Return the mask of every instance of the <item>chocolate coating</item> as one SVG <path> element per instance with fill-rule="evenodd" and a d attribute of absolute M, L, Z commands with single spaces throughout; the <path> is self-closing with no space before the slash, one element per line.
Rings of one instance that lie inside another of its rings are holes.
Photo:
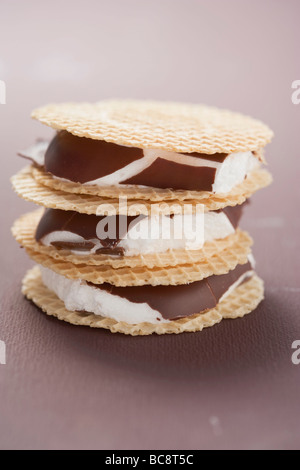
<path fill-rule="evenodd" d="M 158 188 L 168 188 L 176 190 L 182 189 L 187 190 L 212 191 L 212 186 L 215 179 L 216 169 L 209 167 L 199 167 L 182 164 L 160 158 L 157 158 L 150 166 L 138 174 L 126 180 L 121 182 L 121 184 L 140 185 Z"/>
<path fill-rule="evenodd" d="M 110 175 L 144 156 L 143 149 L 132 147 L 121 146 L 113 143 L 76 136 L 63 130 L 58 132 L 50 143 L 45 153 L 44 170 L 57 177 L 83 184 Z M 211 191 L 215 176 L 216 169 L 204 166 L 198 167 L 177 163 L 158 158 L 152 165 L 131 178 L 124 180 L 121 184 L 139 185 L 160 188 Z M 210 154 L 193 153 L 181 154 L 221 163 L 225 160 L 227 154 L 223 153 Z M 24 153 L 20 156 L 34 160 Z"/>
<path fill-rule="evenodd" d="M 252 270 L 251 264 L 249 262 L 243 265 L 238 265 L 235 269 L 224 275 L 219 276 L 215 275 L 193 283 L 183 285 L 171 286 L 154 286 L 118 287 L 108 284 L 96 285 L 88 282 L 89 285 L 126 299 L 135 303 L 147 303 L 151 308 L 160 312 L 164 319 L 173 320 L 189 316 L 194 314 L 203 312 L 216 306 L 222 296 L 229 288 L 233 284 L 245 273 Z"/>
<path fill-rule="evenodd" d="M 216 162 L 222 163 L 228 155 L 227 153 L 223 153 L 207 154 L 206 154 L 194 152 L 190 153 L 186 153 L 183 155 L 192 156 L 198 158 L 199 158 Z"/>
<path fill-rule="evenodd" d="M 45 155 L 45 170 L 50 173 L 58 177 L 63 178 L 80 183 L 85 183 L 106 176 L 143 157 L 143 150 L 138 148 L 121 146 L 103 141 L 90 139 L 83 137 L 78 137 L 66 131 L 59 131 L 49 145 Z"/>
<path fill-rule="evenodd" d="M 134 224 L 139 222 L 143 216 L 133 216 L 117 215 L 115 220 L 116 230 L 116 238 L 99 238 L 97 231 L 97 224 L 106 217 L 109 225 L 109 218 L 114 222 L 115 216 L 102 216 L 83 214 L 73 211 L 66 211 L 55 209 L 46 209 L 36 229 L 35 237 L 36 241 L 40 241 L 45 236 L 56 231 L 67 231 L 83 237 L 86 242 L 75 242 L 57 241 L 50 243 L 57 248 L 74 250 L 79 251 L 89 251 L 95 245 L 91 246 L 91 240 L 98 238 L 103 246 L 103 248 L 98 249 L 96 253 L 124 256 L 124 250 L 117 245 L 124 237 L 128 231 Z M 227 207 L 216 212 L 224 211 L 235 229 L 237 228 L 242 214 L 245 203 L 244 204 L 232 207 Z"/>
<path fill-rule="evenodd" d="M 89 251 L 96 245 L 92 242 L 86 242 L 88 241 L 73 243 L 74 242 L 60 241 L 55 241 L 50 244 L 56 248 L 61 249 L 71 250 L 82 251 Z"/>
<path fill-rule="evenodd" d="M 78 235 L 82 237 L 87 241 L 98 238 L 105 249 L 97 252 L 105 254 L 124 254 L 120 250 L 116 251 L 116 247 L 120 241 L 126 234 L 130 225 L 141 216 L 127 216 L 122 215 L 112 216 L 102 216 L 83 214 L 73 211 L 64 211 L 56 209 L 46 209 L 37 227 L 35 235 L 35 239 L 39 241 L 45 236 L 56 231 L 67 231 Z M 97 226 L 100 221 L 105 218 L 108 220 L 116 217 L 116 238 L 99 238 L 97 232 Z M 54 247 L 83 251 L 89 251 L 92 247 L 88 243 L 74 242 L 56 241 L 51 243 Z"/>
<path fill-rule="evenodd" d="M 225 214 L 228 218 L 232 225 L 235 229 L 238 227 L 243 211 L 245 207 L 249 202 L 247 199 L 245 202 L 239 205 L 233 206 L 228 206 L 224 208 L 217 211 L 215 212 L 224 212 Z"/>
<path fill-rule="evenodd" d="M 211 289 L 216 299 L 217 303 L 219 300 L 229 287 L 235 283 L 242 275 L 248 271 L 252 270 L 250 262 L 243 265 L 237 265 L 235 269 L 227 273 L 227 274 L 211 276 L 212 277 L 207 278 L 207 282 Z"/>

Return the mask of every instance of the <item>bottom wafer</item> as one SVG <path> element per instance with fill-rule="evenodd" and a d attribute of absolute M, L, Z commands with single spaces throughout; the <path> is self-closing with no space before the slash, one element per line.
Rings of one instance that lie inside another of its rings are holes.
<path fill-rule="evenodd" d="M 184 332 L 196 332 L 220 322 L 224 318 L 235 318 L 242 317 L 254 310 L 264 297 L 263 282 L 255 273 L 250 279 L 234 289 L 229 295 L 214 308 L 202 313 L 166 323 L 158 324 L 145 323 L 131 324 L 124 322 L 118 322 L 109 318 L 105 318 L 98 315 L 86 313 L 68 311 L 61 300 L 43 284 L 39 267 L 37 266 L 29 270 L 23 280 L 22 292 L 27 298 L 31 300 L 47 314 L 75 325 L 82 325 L 91 327 L 109 329 L 113 334 L 117 332 L 134 336 L 140 335 L 161 334 L 176 334 Z"/>

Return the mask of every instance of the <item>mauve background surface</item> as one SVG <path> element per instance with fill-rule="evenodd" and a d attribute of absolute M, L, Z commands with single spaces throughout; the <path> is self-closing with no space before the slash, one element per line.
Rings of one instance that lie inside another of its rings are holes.
<path fill-rule="evenodd" d="M 0 105 L 1 163 L 0 203 L 1 207 L 1 296 L 0 339 L 7 343 L 7 365 L 0 365 L 0 447 L 4 449 L 54 448 L 157 449 L 299 448 L 299 402 L 300 368 L 291 363 L 291 343 L 300 338 L 299 299 L 299 129 L 300 107 L 291 103 L 291 82 L 299 78 L 300 4 L 298 0 L 213 0 L 91 1 L 24 1 L 1 0 L 0 57 L 0 78 L 7 84 L 7 105 Z M 243 223 L 255 239 L 254 253 L 258 262 L 257 270 L 266 282 L 266 299 L 254 313 L 244 319 L 224 322 L 201 333 L 159 337 L 133 338 L 81 327 L 74 327 L 44 315 L 20 295 L 20 283 L 26 269 L 32 264 L 10 236 L 10 226 L 15 218 L 34 206 L 18 199 L 11 189 L 8 178 L 25 164 L 15 156 L 18 150 L 32 143 L 36 137 L 52 135 L 50 130 L 28 118 L 32 108 L 51 102 L 70 101 L 93 101 L 112 97 L 155 99 L 200 102 L 236 110 L 261 119 L 274 129 L 276 137 L 267 150 L 269 167 L 275 177 L 273 185 L 254 196 Z"/>

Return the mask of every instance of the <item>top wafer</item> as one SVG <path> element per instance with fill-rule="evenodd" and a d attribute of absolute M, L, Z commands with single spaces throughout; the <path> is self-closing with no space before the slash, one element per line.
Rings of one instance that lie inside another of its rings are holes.
<path fill-rule="evenodd" d="M 247 181 L 255 179 L 256 174 L 262 176 L 260 167 L 263 162 L 263 148 L 272 136 L 271 130 L 260 122 L 236 113 L 200 105 L 193 105 L 137 101 L 106 101 L 93 104 L 71 104 L 49 105 L 33 112 L 33 117 L 57 130 L 51 142 L 40 141 L 19 154 L 35 163 L 34 178 L 44 186 L 77 194 L 89 194 L 106 198 L 113 198 L 125 196 L 131 199 L 147 199 L 151 201 L 199 199 L 203 200 L 217 195 L 227 200 L 240 185 L 247 185 Z"/>
<path fill-rule="evenodd" d="M 121 145 L 155 149 L 184 153 L 195 152 L 209 154 L 254 151 L 263 147 L 271 140 L 273 133 L 268 127 L 258 120 L 236 113 L 202 105 L 161 102 L 125 100 L 109 100 L 93 104 L 85 103 L 75 103 L 51 104 L 34 110 L 32 114 L 33 118 L 57 130 L 65 130 L 77 136 L 98 140 L 103 140 Z"/>

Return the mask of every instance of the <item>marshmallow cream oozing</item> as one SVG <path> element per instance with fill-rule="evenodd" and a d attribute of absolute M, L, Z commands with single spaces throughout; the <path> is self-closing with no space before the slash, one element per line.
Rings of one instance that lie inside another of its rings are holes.
<path fill-rule="evenodd" d="M 186 154 L 154 149 L 143 149 L 119 145 L 112 143 L 75 136 L 66 131 L 59 131 L 50 143 L 40 142 L 19 154 L 31 160 L 58 179 L 80 183 L 84 185 L 111 186 L 135 185 L 141 187 L 150 187 L 163 189 L 209 191 L 219 194 L 228 192 L 235 186 L 242 182 L 248 174 L 260 165 L 259 160 L 251 151 L 227 154 L 219 153 L 209 155 L 195 152 Z"/>
<path fill-rule="evenodd" d="M 94 254 L 106 254 L 114 256 L 131 256 L 150 253 L 160 253 L 172 249 L 183 249 L 192 250 L 201 249 L 205 242 L 224 238 L 235 232 L 242 214 L 244 205 L 232 207 L 228 207 L 222 210 L 209 212 L 202 214 L 165 216 L 161 215 L 149 216 L 102 216 L 82 214 L 71 211 L 63 211 L 55 209 L 47 209 L 39 222 L 35 236 L 36 240 L 47 246 L 53 246 L 59 249 L 69 249 L 75 254 L 81 255 Z M 106 232 L 111 228 L 112 232 Z"/>
<path fill-rule="evenodd" d="M 122 321 L 132 324 L 143 322 L 155 323 L 166 322 L 204 312 L 215 307 L 218 303 L 226 298 L 237 286 L 246 281 L 253 275 L 253 267 L 252 261 L 250 258 L 247 264 L 238 265 L 235 269 L 224 275 L 214 275 L 200 281 L 184 285 L 170 286 L 154 286 L 118 287 L 107 284 L 97 285 L 81 280 L 75 280 L 69 279 L 47 268 L 40 266 L 44 285 L 57 295 L 64 303 L 67 310 L 72 311 L 82 311 L 111 318 L 117 321 Z"/>

